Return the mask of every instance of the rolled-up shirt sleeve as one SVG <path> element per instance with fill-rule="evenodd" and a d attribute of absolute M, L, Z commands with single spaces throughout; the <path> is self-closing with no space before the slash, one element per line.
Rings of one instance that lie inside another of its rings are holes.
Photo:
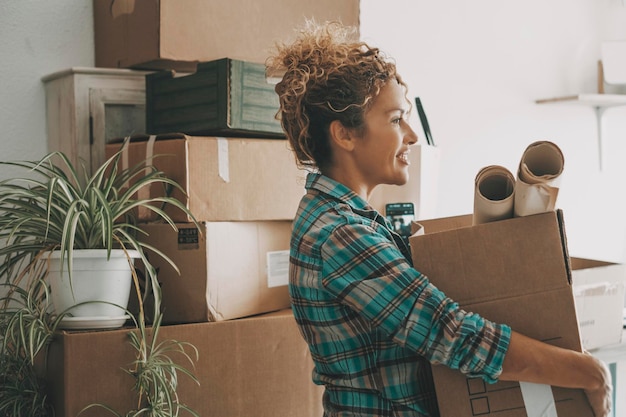
<path fill-rule="evenodd" d="M 346 224 L 335 228 L 321 247 L 324 262 L 322 266 L 323 286 L 344 304 L 392 337 L 396 343 L 414 351 L 435 364 L 443 364 L 453 369 L 457 369 L 469 376 L 480 377 L 492 384 L 499 377 L 512 332 L 507 325 L 494 323 L 476 314 L 464 311 L 459 305 L 430 283 L 426 276 L 417 271 L 392 242 L 383 234 L 374 232 L 371 226 L 362 224 Z"/>

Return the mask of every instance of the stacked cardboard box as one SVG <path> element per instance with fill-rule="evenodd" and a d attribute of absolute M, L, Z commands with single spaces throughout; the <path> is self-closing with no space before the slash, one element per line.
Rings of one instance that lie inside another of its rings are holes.
<path fill-rule="evenodd" d="M 288 245 L 292 223 L 284 221 L 270 222 L 202 222 L 200 231 L 192 224 L 179 222 L 177 232 L 166 224 L 146 224 L 141 227 L 148 235 L 144 240 L 167 254 L 179 268 L 180 274 L 160 258 L 153 258 L 153 264 L 159 271 L 159 281 L 163 294 L 162 306 L 165 323 L 186 323 L 228 320 L 281 309 L 289 308 L 290 302 L 287 286 Z"/>
<path fill-rule="evenodd" d="M 620 343 L 622 339 L 624 302 L 626 282 L 626 265 L 588 259 L 574 258 L 572 262 L 572 279 L 577 312 L 583 347 L 589 350 Z"/>
<path fill-rule="evenodd" d="M 203 221 L 276 221 L 293 220 L 300 199 L 304 193 L 304 183 L 305 173 L 296 167 L 294 158 L 286 141 L 242 138 L 204 137 L 179 134 L 152 136 L 135 136 L 124 150 L 122 158 L 126 166 L 142 163 L 154 166 L 182 187 L 184 191 L 172 190 L 174 196 L 186 205 L 196 219 Z M 165 207 L 165 211 L 177 222 L 191 222 L 184 213 L 172 207 Z M 140 222 L 149 222 L 156 219 L 151 211 L 138 212 Z M 111 143 L 106 146 L 106 155 L 110 156 L 121 149 L 121 143 Z M 163 188 L 151 187 L 150 197 L 158 197 L 164 194 Z"/>
<path fill-rule="evenodd" d="M 199 385 L 185 375 L 179 374 L 179 395 L 181 401 L 202 416 L 237 417 L 241 416 L 270 417 L 280 416 L 315 417 L 322 415 L 321 389 L 311 382 L 311 360 L 307 345 L 301 337 L 290 309 L 249 318 L 218 322 L 190 324 L 161 327 L 159 335 L 161 340 L 175 340 L 189 342 L 198 349 L 199 358 L 192 370 L 199 381 Z M 137 407 L 137 398 L 133 389 L 134 379 L 126 370 L 132 369 L 135 353 L 128 341 L 129 328 L 111 331 L 83 331 L 63 332 L 51 345 L 48 360 L 47 379 L 56 417 L 91 417 L 112 415 L 101 408 L 93 408 L 79 415 L 86 406 L 97 403 L 110 406 L 121 415 Z M 188 365 L 181 355 L 172 358 L 182 365 Z M 187 350 L 193 357 L 193 351 Z"/>
<path fill-rule="evenodd" d="M 221 59 L 226 57 L 263 64 L 277 41 L 290 41 L 296 34 L 296 29 L 312 18 L 320 22 L 331 20 L 340 21 L 347 25 L 359 28 L 359 0 L 296 0 L 276 0 L 269 2 L 261 2 L 253 0 L 153 0 L 93 0 L 96 60 L 97 67 L 143 68 L 148 69 L 173 69 L 183 71 L 195 71 L 197 63 Z"/>
<path fill-rule="evenodd" d="M 187 323 L 234 319 L 286 308 L 290 306 L 287 285 L 288 252 L 292 220 L 303 193 L 304 173 L 298 169 L 285 141 L 279 140 L 204 137 L 194 137 L 183 135 L 139 137 L 124 147 L 122 159 L 126 165 L 133 166 L 145 160 L 183 186 L 184 193 L 175 191 L 174 195 L 185 204 L 200 223 L 199 231 L 180 210 L 164 209 L 178 222 L 176 231 L 168 224 L 152 223 L 151 212 L 137 214 L 142 221 L 140 226 L 147 234 L 143 239 L 173 260 L 180 270 L 180 275 L 157 255 L 150 258 L 158 270 L 163 294 L 163 323 Z M 114 143 L 107 146 L 107 155 L 118 152 L 121 144 Z M 149 197 L 158 197 L 164 194 L 163 188 L 152 188 Z"/>

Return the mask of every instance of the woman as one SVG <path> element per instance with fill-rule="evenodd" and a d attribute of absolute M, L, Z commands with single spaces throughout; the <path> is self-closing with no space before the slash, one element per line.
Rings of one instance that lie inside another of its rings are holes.
<path fill-rule="evenodd" d="M 348 38 L 354 32 L 336 23 L 320 26 L 310 23 L 293 44 L 279 46 L 277 55 L 268 63 L 270 68 L 285 74 L 275 88 L 280 98 L 279 118 L 299 165 L 311 170 L 307 177 L 306 191 L 297 212 L 291 243 L 290 270 L 290 292 L 294 315 L 314 361 L 313 382 L 325 386 L 323 404 L 326 416 L 438 416 L 428 362 L 442 364 L 488 381 L 515 380 L 584 389 L 597 417 L 606 417 L 610 408 L 610 376 L 605 365 L 592 356 L 558 348 L 524 337 L 503 324 L 493 323 L 462 310 L 412 267 L 411 255 L 402 238 L 392 231 L 392 226 L 367 203 L 370 193 L 380 184 L 404 185 L 408 179 L 409 151 L 418 138 L 407 122 L 410 106 L 405 85 L 392 63 L 378 49 Z"/>

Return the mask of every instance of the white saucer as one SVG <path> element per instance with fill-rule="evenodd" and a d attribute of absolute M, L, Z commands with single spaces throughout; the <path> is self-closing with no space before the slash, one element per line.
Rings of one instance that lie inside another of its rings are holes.
<path fill-rule="evenodd" d="M 64 329 L 101 329 L 118 328 L 124 325 L 124 324 L 130 317 L 128 314 L 123 316 L 115 317 L 109 317 L 103 316 L 97 317 L 75 317 L 67 316 L 62 319 L 59 324 L 59 328 Z"/>

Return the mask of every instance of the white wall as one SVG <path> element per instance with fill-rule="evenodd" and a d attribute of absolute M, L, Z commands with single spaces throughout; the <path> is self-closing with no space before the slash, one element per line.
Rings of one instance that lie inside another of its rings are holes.
<path fill-rule="evenodd" d="M 605 120 L 606 168 L 600 173 L 598 166 L 595 119 L 593 110 L 587 107 L 536 105 L 536 99 L 597 92 L 596 67 L 602 40 L 626 39 L 626 7 L 621 0 L 529 0 L 522 2 L 490 0 L 436 2 L 427 0 L 361 0 L 361 32 L 364 39 L 381 48 L 395 58 L 412 96 L 420 96 L 428 116 L 434 138 L 441 152 L 441 167 L 437 208 L 438 216 L 471 213 L 473 206 L 473 181 L 480 167 L 493 164 L 503 165 L 515 174 L 523 150 L 534 140 L 554 141 L 564 151 L 566 164 L 558 204 L 564 210 L 571 255 L 620 261 L 624 255 L 624 221 L 620 219 L 623 210 L 626 191 L 621 183 L 626 167 L 625 119 L 626 108 L 608 110 Z M 414 126 L 418 134 L 422 133 L 419 122 L 415 116 Z"/>
<path fill-rule="evenodd" d="M 45 124 L 45 95 L 41 78 L 46 75 L 72 66 L 93 66 L 95 61 L 94 54 L 92 0 L 57 0 L 51 1 L 29 0 L 1 0 L 0 5 L 0 126 L 2 133 L 0 140 L 0 160 L 27 159 L 38 159 L 47 152 Z M 0 170 L 0 178 L 8 176 L 7 170 Z"/>
<path fill-rule="evenodd" d="M 410 94 L 422 98 L 441 157 L 436 216 L 464 214 L 472 211 L 474 176 L 483 165 L 502 164 L 515 173 L 520 155 L 530 142 L 541 139 L 556 142 L 565 153 L 566 164 L 558 205 L 564 209 L 571 255 L 610 260 L 621 260 L 624 256 L 625 223 L 620 218 L 625 205 L 620 179 L 624 177 L 626 150 L 626 107 L 609 110 L 604 118 L 605 168 L 601 173 L 598 168 L 595 119 L 591 108 L 581 107 L 536 105 L 536 99 L 596 91 L 596 65 L 602 40 L 626 38 L 626 7 L 623 0 L 530 0 L 523 2 L 488 0 L 435 2 L 427 0 L 361 0 L 361 31 L 363 37 L 396 58 L 401 72 L 411 88 Z M 44 92 L 41 76 L 73 66 L 94 66 L 92 0 L 3 0 L 0 4 L 0 76 L 3 89 L 0 99 L 0 125 L 4 134 L 0 141 L 2 159 L 35 159 L 46 153 Z M 419 122 L 415 117 L 413 126 L 421 133 Z M 11 173 L 0 169 L 0 178 Z"/>

